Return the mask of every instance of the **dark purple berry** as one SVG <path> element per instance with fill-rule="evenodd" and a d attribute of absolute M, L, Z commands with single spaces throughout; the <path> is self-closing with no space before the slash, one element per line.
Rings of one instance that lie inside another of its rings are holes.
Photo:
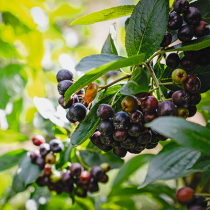
<path fill-rule="evenodd" d="M 108 146 L 112 145 L 115 141 L 114 140 L 112 136 L 113 135 L 107 136 L 101 135 L 100 138 L 100 142 L 101 140 L 102 144 L 104 144 Z"/>
<path fill-rule="evenodd" d="M 93 166 L 90 172 L 92 177 L 96 180 L 98 181 L 99 180 L 104 176 L 104 172 L 102 168 L 99 166 Z"/>
<path fill-rule="evenodd" d="M 200 206 L 206 208 L 208 203 L 206 200 L 207 199 L 203 196 L 196 196 L 193 202 L 188 205 L 187 204 L 187 208 L 189 208 L 195 206 Z"/>
<path fill-rule="evenodd" d="M 179 90 L 175 92 L 174 92 L 172 96 L 172 100 L 175 105 L 179 106 L 183 106 L 187 104 L 188 104 L 188 103 L 190 100 L 190 94 L 183 90 Z"/>
<path fill-rule="evenodd" d="M 140 152 L 144 150 L 146 145 L 147 144 L 142 144 L 138 142 L 137 142 L 134 148 L 136 151 Z"/>
<path fill-rule="evenodd" d="M 93 192 L 91 193 L 96 192 L 100 189 L 99 188 L 97 181 L 93 178 L 91 178 L 88 184 L 88 191 Z"/>
<path fill-rule="evenodd" d="M 137 142 L 141 144 L 149 144 L 147 143 L 151 142 L 152 136 L 152 132 L 150 131 L 146 132 L 145 132 L 137 138 Z"/>
<path fill-rule="evenodd" d="M 158 117 L 157 114 L 156 110 L 155 112 L 149 113 L 145 113 L 144 116 L 144 122 L 147 123 L 151 122 L 152 121 Z"/>
<path fill-rule="evenodd" d="M 194 34 L 194 29 L 189 25 L 186 24 L 182 26 L 179 30 L 177 35 L 180 41 L 184 42 L 188 42 L 193 38 Z"/>
<path fill-rule="evenodd" d="M 42 157 L 37 157 L 36 160 L 36 164 L 42 169 L 44 169 L 45 163 L 45 159 Z"/>
<path fill-rule="evenodd" d="M 101 143 L 100 139 L 101 133 L 98 131 L 96 131 L 90 138 L 91 142 L 96 146 L 100 145 Z"/>
<path fill-rule="evenodd" d="M 174 11 L 178 13 L 184 13 L 188 12 L 189 8 L 189 2 L 186 0 L 175 0 L 173 4 Z"/>
<path fill-rule="evenodd" d="M 200 53 L 200 51 L 185 51 L 184 54 L 186 58 L 190 59 L 194 59 L 199 57 Z"/>
<path fill-rule="evenodd" d="M 198 92 L 200 90 L 201 84 L 200 80 L 197 76 L 193 75 L 188 75 L 186 80 L 183 82 L 183 86 L 184 90 L 190 93 L 190 94 L 194 94 Z"/>
<path fill-rule="evenodd" d="M 148 96 L 142 100 L 141 103 L 141 108 L 143 111 L 144 112 L 152 112 L 156 111 L 156 110 L 158 106 L 158 100 L 153 96 Z"/>
<path fill-rule="evenodd" d="M 198 25 L 194 27 L 195 35 L 195 36 L 200 37 L 204 36 L 209 34 L 210 31 L 208 27 L 205 27 L 209 25 L 207 22 L 201 20 Z"/>
<path fill-rule="evenodd" d="M 197 60 L 197 63 L 201 66 L 208 66 L 210 63 L 210 55 L 208 54 L 203 54 L 203 53 L 197 58 L 196 62 Z"/>
<path fill-rule="evenodd" d="M 187 117 L 192 117 L 196 114 L 197 110 L 196 106 L 188 106 L 187 108 L 189 112 L 189 116 Z"/>
<path fill-rule="evenodd" d="M 183 20 L 181 16 L 177 13 L 172 13 L 170 14 L 169 15 L 168 28 L 172 30 L 176 30 L 180 28 L 182 26 L 183 22 Z"/>
<path fill-rule="evenodd" d="M 128 134 L 127 130 L 115 130 L 113 134 L 113 136 L 114 140 L 119 141 L 123 141 L 127 138 Z"/>
<path fill-rule="evenodd" d="M 35 151 L 30 152 L 30 156 L 32 164 L 33 163 L 35 163 L 37 158 L 41 156 L 40 153 L 40 151 L 39 150 L 35 150 Z"/>
<path fill-rule="evenodd" d="M 72 81 L 68 80 L 64 80 L 60 82 L 59 82 L 58 86 L 57 86 L 59 94 L 62 95 L 64 95 L 67 90 L 73 83 Z"/>
<path fill-rule="evenodd" d="M 102 104 L 98 107 L 97 112 L 98 117 L 104 120 L 108 120 L 108 119 L 113 117 L 114 115 L 114 111 L 112 107 L 110 105 L 106 104 Z"/>
<path fill-rule="evenodd" d="M 126 112 L 122 111 L 119 112 L 114 115 L 113 122 L 113 124 L 116 130 L 117 129 L 127 129 L 130 123 L 130 117 Z"/>
<path fill-rule="evenodd" d="M 121 146 L 126 149 L 130 149 L 135 147 L 136 143 L 136 139 L 132 138 L 133 137 L 129 137 L 125 140 L 120 142 Z"/>
<path fill-rule="evenodd" d="M 165 35 L 164 35 L 162 43 L 159 45 L 162 47 L 166 47 L 171 43 L 172 39 L 172 35 L 167 31 L 166 31 Z"/>
<path fill-rule="evenodd" d="M 197 93 L 190 95 L 190 99 L 189 104 L 190 106 L 194 106 L 198 104 L 199 104 L 199 103 L 201 100 L 201 95 L 198 91 Z"/>
<path fill-rule="evenodd" d="M 193 7 L 189 7 L 189 11 L 185 13 L 184 13 L 183 17 L 185 22 L 189 24 L 190 25 L 194 25 L 194 26 L 198 25 L 201 19 L 201 14 L 199 10 L 197 8 Z"/>
<path fill-rule="evenodd" d="M 197 64 L 196 60 L 192 59 L 189 59 L 185 57 L 187 56 L 183 56 L 181 59 L 180 63 L 183 70 L 184 69 L 186 71 L 192 71 L 196 69 Z"/>
<path fill-rule="evenodd" d="M 59 70 L 56 76 L 57 80 L 57 82 L 60 82 L 64 80 L 73 80 L 73 73 L 71 71 L 64 69 L 60 69 L 62 70 Z"/>
<path fill-rule="evenodd" d="M 65 100 L 64 96 L 61 96 L 58 101 L 61 106 L 65 109 L 70 108 L 74 102 L 74 98 L 72 97 L 71 97 L 66 105 L 64 105 L 65 101 Z"/>
<path fill-rule="evenodd" d="M 73 178 L 72 178 L 70 170 L 68 170 L 62 174 L 61 181 L 62 181 L 64 185 L 68 185 L 72 183 L 73 183 Z"/>
<path fill-rule="evenodd" d="M 77 122 L 77 121 L 79 122 L 83 120 L 85 118 L 86 114 L 87 111 L 85 106 L 84 105 L 79 103 L 76 103 L 72 105 L 67 113 L 67 116 L 66 114 L 67 119 L 71 122 Z"/>
<path fill-rule="evenodd" d="M 128 129 L 128 134 L 133 137 L 137 137 L 141 134 L 144 129 L 143 125 L 141 124 L 139 124 L 131 123 Z"/>
<path fill-rule="evenodd" d="M 175 104 L 173 102 L 169 101 L 164 101 L 160 103 L 158 107 L 157 112 L 158 116 L 175 116 L 176 112 L 175 108 Z"/>
<path fill-rule="evenodd" d="M 75 177 L 73 176 L 79 177 L 81 173 L 84 169 L 82 165 L 80 163 L 74 162 L 76 163 L 72 163 L 72 165 L 70 167 L 70 172 L 73 177 Z"/>
<path fill-rule="evenodd" d="M 153 149 L 159 144 L 157 143 L 153 143 L 155 144 L 150 143 L 146 145 L 146 149 Z"/>
<path fill-rule="evenodd" d="M 144 121 L 143 113 L 141 111 L 137 110 L 133 112 L 130 114 L 130 121 L 134 123 L 142 124 Z"/>
<path fill-rule="evenodd" d="M 123 158 L 124 157 L 125 157 L 127 153 L 127 149 L 121 148 L 119 149 L 113 149 L 113 153 L 119 157 Z"/>
<path fill-rule="evenodd" d="M 40 145 L 40 153 L 42 157 L 43 155 L 43 157 L 47 155 L 50 151 L 50 145 L 48 143 L 44 143 Z"/>
<path fill-rule="evenodd" d="M 113 149 L 118 149 L 122 148 L 122 147 L 120 143 L 121 142 L 115 141 L 112 145 Z"/>
<path fill-rule="evenodd" d="M 109 136 L 107 135 L 112 135 L 114 131 L 113 121 L 110 119 L 108 120 L 103 120 L 99 123 L 98 128 L 98 129 L 102 136 L 103 134 L 105 137 L 105 135 Z"/>
<path fill-rule="evenodd" d="M 101 143 L 100 145 L 97 145 L 98 148 L 105 152 L 107 152 L 111 150 L 112 148 L 112 146 L 108 146 L 104 144 Z"/>
<path fill-rule="evenodd" d="M 51 151 L 55 153 L 60 153 L 64 148 L 63 142 L 61 140 L 57 139 L 54 139 L 49 142 L 50 148 Z"/>
<path fill-rule="evenodd" d="M 166 65 L 171 68 L 177 68 L 178 67 L 180 62 L 180 58 L 178 54 L 176 53 L 170 53 L 167 57 L 166 61 Z"/>

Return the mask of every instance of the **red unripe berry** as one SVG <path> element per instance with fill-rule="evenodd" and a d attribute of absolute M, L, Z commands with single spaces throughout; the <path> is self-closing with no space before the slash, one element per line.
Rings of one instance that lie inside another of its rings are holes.
<path fill-rule="evenodd" d="M 91 174 L 87 171 L 82 171 L 80 175 L 80 179 L 81 183 L 86 184 L 88 183 L 91 177 Z"/>
<path fill-rule="evenodd" d="M 33 136 L 32 141 L 34 145 L 39 146 L 43 143 L 45 143 L 45 139 L 42 135 L 36 134 L 38 135 Z"/>
<path fill-rule="evenodd" d="M 187 205 L 191 203 L 191 201 L 192 203 L 195 197 L 195 193 L 194 190 L 189 187 L 184 187 L 180 189 L 179 189 L 176 194 L 177 201 L 182 205 Z"/>
<path fill-rule="evenodd" d="M 147 96 L 144 100 L 141 101 L 141 107 L 144 113 L 145 112 L 149 112 L 147 113 L 151 112 L 154 112 L 158 107 L 158 101 L 155 97 L 151 96 Z"/>
<path fill-rule="evenodd" d="M 49 165 L 45 165 L 44 168 L 44 174 L 48 176 L 51 175 L 52 171 L 51 166 Z"/>

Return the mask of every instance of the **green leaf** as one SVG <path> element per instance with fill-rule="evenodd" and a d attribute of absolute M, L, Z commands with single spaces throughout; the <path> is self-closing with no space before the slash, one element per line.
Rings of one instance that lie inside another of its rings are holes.
<path fill-rule="evenodd" d="M 127 30 L 125 43 L 126 47 L 127 54 L 130 56 L 135 55 L 141 53 L 145 53 L 145 57 L 147 58 L 160 48 L 160 45 L 162 41 L 168 24 L 169 8 L 169 2 L 166 0 L 141 0 L 136 6 L 131 16 Z"/>
<path fill-rule="evenodd" d="M 200 187 L 204 187 L 204 186 L 208 181 L 210 179 L 210 175 L 209 171 L 204 171 L 206 172 L 203 172 L 200 184 Z"/>
<path fill-rule="evenodd" d="M 209 171 L 210 169 L 210 155 L 202 155 L 196 162 L 192 167 L 191 169 L 193 169 L 201 171 Z"/>
<path fill-rule="evenodd" d="M 134 157 L 124 164 L 120 170 L 119 171 L 113 183 L 112 189 L 118 189 L 120 185 L 124 182 L 128 180 L 129 177 L 141 167 L 145 164 L 151 161 L 154 156 L 155 155 L 149 154 L 141 154 L 143 155 L 139 155 L 135 157 Z"/>
<path fill-rule="evenodd" d="M 102 164 L 100 163 L 105 163 L 105 162 L 110 164 L 111 168 L 112 169 L 121 167 L 124 162 L 122 159 L 115 155 L 114 155 L 112 151 L 107 152 L 103 154 L 100 152 L 91 151 L 85 150 L 80 150 L 79 152 L 81 157 L 85 163 L 87 165 L 92 167 L 93 166 Z"/>
<path fill-rule="evenodd" d="M 135 56 L 127 58 L 123 58 L 115 55 L 103 54 L 99 54 L 101 55 L 93 55 L 82 59 L 82 60 L 77 67 L 77 70 L 88 70 L 96 68 L 95 69 L 95 70 L 90 71 L 83 76 L 68 89 L 65 94 L 65 100 L 68 101 L 73 93 L 94 81 L 109 71 L 129 66 L 136 65 L 144 61 L 144 54 L 142 54 Z M 99 65 L 103 65 L 101 66 L 99 68 Z M 102 61 L 101 57 L 102 58 L 104 59 Z"/>
<path fill-rule="evenodd" d="M 122 5 L 124 6 L 119 6 L 106 9 L 96 12 L 86 15 L 82 17 L 78 18 L 71 23 L 71 25 L 81 24 L 85 25 L 89 24 L 93 24 L 93 23 L 105 21 L 117 18 L 129 15 L 131 14 L 134 8 L 134 5 Z"/>
<path fill-rule="evenodd" d="M 120 89 L 121 94 L 126 95 L 133 95 L 137 94 L 141 92 L 149 92 L 149 80 L 147 75 L 144 69 L 140 67 L 136 69 L 133 74 L 130 81 L 123 86 L 121 90 Z"/>
<path fill-rule="evenodd" d="M 203 153 L 208 154 L 209 154 L 210 148 L 210 142 L 209 138 L 210 134 L 210 129 L 194 123 L 186 121 L 187 120 L 177 117 L 160 117 L 146 125 L 159 133 L 160 133 L 176 141 L 180 144 L 184 146 L 190 147 L 190 148 L 198 150 Z"/>
<path fill-rule="evenodd" d="M 166 48 L 168 49 L 164 50 L 164 52 L 179 51 L 196 51 L 210 46 L 210 35 L 205 35 L 207 36 L 200 37 L 196 39 L 189 41 L 191 42 L 183 43 L 179 44 L 174 46 L 170 48 Z"/>
<path fill-rule="evenodd" d="M 169 180 L 179 178 L 195 172 L 197 170 L 186 170 L 189 168 L 194 164 L 199 157 L 200 156 L 200 152 L 190 148 L 179 146 L 175 147 L 177 148 L 173 148 L 164 152 L 162 152 L 154 157 L 150 163 L 146 177 L 144 183 L 139 187 L 142 188 L 152 182 L 158 180 Z"/>
<path fill-rule="evenodd" d="M 19 167 L 17 171 L 17 174 L 24 184 L 26 187 L 29 184 L 33 183 L 36 179 L 40 175 L 41 171 L 38 165 L 32 163 L 30 158 L 29 151 L 23 158 L 19 165 Z"/>
<path fill-rule="evenodd" d="M 91 109 L 89 113 L 85 118 L 78 126 L 76 130 L 74 132 L 71 137 L 71 144 L 75 145 L 79 145 L 86 141 L 93 133 L 96 129 L 97 128 L 100 121 L 100 120 L 97 115 L 97 110 L 100 104 L 104 104 L 102 103 L 108 104 L 111 102 L 112 98 L 116 93 L 116 92 L 120 90 L 121 86 L 119 85 L 117 85 L 118 90 L 117 88 L 116 90 L 116 86 L 111 87 L 109 91 L 113 90 L 117 91 L 113 93 L 111 92 L 109 95 L 105 96 L 102 94 L 104 98 L 102 99 L 94 105 Z M 117 100 L 122 96 L 118 96 L 117 98 L 116 96 L 116 100 Z M 116 109 L 116 107 L 113 107 L 113 109 Z"/>
<path fill-rule="evenodd" d="M 28 137 L 24 136 L 18 132 L 10 129 L 5 130 L 1 130 L 0 128 L 0 143 L 4 143 L 8 144 L 9 143 L 20 142 L 28 140 Z"/>
<path fill-rule="evenodd" d="M 26 151 L 22 149 L 18 149 L 18 150 L 11 151 L 1 156 L 0 157 L 0 171 L 3 171 L 12 167 L 18 164 L 19 161 L 26 152 Z"/>
<path fill-rule="evenodd" d="M 104 54 L 111 54 L 118 55 L 117 49 L 116 46 L 116 34 L 117 36 L 116 27 L 116 23 L 112 24 L 110 27 L 110 31 L 108 36 L 102 48 L 101 53 Z"/>

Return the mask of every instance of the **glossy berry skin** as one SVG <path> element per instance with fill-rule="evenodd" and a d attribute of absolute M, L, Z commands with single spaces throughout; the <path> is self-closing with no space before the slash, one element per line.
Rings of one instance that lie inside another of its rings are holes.
<path fill-rule="evenodd" d="M 54 139 L 49 142 L 50 148 L 51 151 L 55 153 L 60 153 L 64 148 L 63 142 L 59 139 Z"/>
<path fill-rule="evenodd" d="M 64 96 L 61 96 L 58 101 L 59 104 L 65 109 L 70 108 L 74 102 L 74 97 L 71 97 L 66 105 L 64 105 L 65 101 L 65 100 Z"/>
<path fill-rule="evenodd" d="M 122 111 L 121 111 L 117 113 L 116 113 L 113 119 L 113 124 L 116 130 L 117 129 L 127 129 L 130 123 L 130 117 L 126 112 Z"/>
<path fill-rule="evenodd" d="M 188 106 L 187 108 L 189 112 L 189 116 L 187 117 L 192 117 L 196 114 L 197 110 L 196 106 Z"/>
<path fill-rule="evenodd" d="M 195 197 L 195 193 L 194 190 L 188 187 L 184 187 L 182 188 L 181 188 L 177 191 L 176 196 L 178 202 L 182 205 L 187 205 L 191 203 L 191 201 L 192 203 Z"/>
<path fill-rule="evenodd" d="M 186 24 L 184 25 L 178 30 L 178 34 L 177 35 L 180 41 L 184 42 L 188 42 L 192 40 L 190 39 L 192 39 L 194 35 L 194 31 L 193 27 L 192 27 L 189 25 Z"/>
<path fill-rule="evenodd" d="M 185 22 L 189 24 L 190 25 L 194 25 L 194 26 L 198 25 L 201 19 L 201 15 L 200 11 L 196 8 L 194 7 L 190 7 L 188 12 L 184 13 L 183 17 Z"/>
<path fill-rule="evenodd" d="M 174 92 L 174 91 L 169 90 L 168 92 L 167 90 L 167 97 L 165 98 L 169 99 L 173 97 L 172 96 Z"/>
<path fill-rule="evenodd" d="M 183 82 L 183 86 L 184 90 L 191 94 L 195 94 L 196 93 L 200 90 L 201 84 L 200 80 L 197 76 L 193 75 L 188 75 L 186 80 Z"/>
<path fill-rule="evenodd" d="M 104 120 L 108 120 L 108 119 L 113 117 L 114 115 L 114 111 L 112 107 L 110 105 L 106 104 L 103 104 L 99 105 L 99 106 L 97 110 L 97 116 L 102 119 Z"/>
<path fill-rule="evenodd" d="M 193 202 L 188 205 L 187 204 L 187 208 L 194 207 L 195 206 L 199 206 L 205 208 L 207 207 L 208 202 L 207 202 L 205 197 L 203 196 L 196 196 Z"/>
<path fill-rule="evenodd" d="M 138 101 L 136 97 L 131 95 L 130 96 L 126 96 L 121 103 L 121 105 L 124 111 L 129 112 L 130 112 L 134 111 L 138 109 Z"/>
<path fill-rule="evenodd" d="M 172 79 L 175 84 L 181 84 L 187 79 L 187 75 L 186 71 L 185 71 L 182 69 L 177 69 L 173 71 L 172 74 Z"/>
<path fill-rule="evenodd" d="M 190 106 L 194 106 L 198 104 L 199 104 L 199 103 L 201 100 L 201 95 L 198 91 L 197 93 L 191 95 L 190 98 L 189 104 Z"/>
<path fill-rule="evenodd" d="M 195 35 L 195 36 L 200 37 L 204 36 L 209 34 L 210 31 L 209 28 L 205 27 L 209 25 L 207 22 L 201 20 L 198 25 L 194 27 Z"/>
<path fill-rule="evenodd" d="M 197 63 L 195 59 L 191 59 L 191 60 L 187 58 L 186 58 L 184 55 L 181 59 L 180 63 L 183 70 L 184 69 L 186 71 L 192 71 L 196 69 Z"/>
<path fill-rule="evenodd" d="M 101 134 L 99 131 L 96 131 L 90 138 L 91 142 L 96 146 L 101 144 L 100 138 Z"/>
<path fill-rule="evenodd" d="M 136 140 L 131 137 L 129 137 L 125 140 L 120 142 L 120 144 L 123 148 L 128 149 L 134 148 L 136 144 Z"/>
<path fill-rule="evenodd" d="M 72 81 L 68 80 L 64 80 L 60 82 L 59 83 L 57 87 L 58 91 L 60 95 L 64 95 L 67 90 L 73 83 Z"/>
<path fill-rule="evenodd" d="M 88 104 L 92 102 L 95 98 L 98 92 L 99 85 L 97 83 L 93 82 L 89 84 L 86 90 L 85 95 L 85 102 Z"/>
<path fill-rule="evenodd" d="M 157 109 L 158 105 L 158 102 L 156 98 L 152 96 L 147 96 L 146 98 L 142 100 L 141 104 L 141 108 L 143 111 L 144 112 L 153 112 Z"/>
<path fill-rule="evenodd" d="M 180 28 L 182 26 L 183 22 L 183 20 L 181 16 L 179 15 L 181 14 L 175 13 L 170 13 L 169 15 L 168 28 L 172 30 L 176 30 Z"/>
<path fill-rule="evenodd" d="M 45 165 L 45 159 L 42 157 L 37 157 L 36 160 L 36 164 L 41 168 L 39 169 L 43 169 Z"/>
<path fill-rule="evenodd" d="M 98 181 L 102 183 L 107 183 L 108 181 L 108 177 L 105 173 L 104 176 Z"/>
<path fill-rule="evenodd" d="M 166 61 L 166 65 L 171 68 L 177 68 L 180 62 L 180 56 L 176 53 L 170 53 L 167 57 Z"/>
<path fill-rule="evenodd" d="M 60 82 L 64 80 L 73 80 L 73 73 L 71 71 L 64 69 L 60 69 L 62 70 L 59 70 L 56 76 L 57 82 Z"/>
<path fill-rule="evenodd" d="M 41 156 L 45 157 L 50 151 L 50 145 L 48 143 L 44 143 L 40 145 L 40 152 Z"/>
<path fill-rule="evenodd" d="M 52 169 L 50 165 L 46 165 L 44 166 L 44 170 L 43 170 L 45 175 L 49 176 L 50 174 L 51 176 L 52 170 Z"/>
<path fill-rule="evenodd" d="M 113 153 L 117 156 L 122 158 L 126 156 L 127 152 L 127 149 L 121 148 L 119 149 L 113 149 Z"/>
<path fill-rule="evenodd" d="M 175 92 L 174 92 L 172 96 L 172 100 L 175 105 L 179 106 L 183 106 L 187 104 L 188 104 L 188 103 L 190 100 L 190 94 L 187 92 L 183 90 L 179 90 Z"/>
<path fill-rule="evenodd" d="M 70 170 L 68 170 L 62 174 L 61 181 L 62 181 L 64 185 L 68 185 L 72 183 L 73 183 L 73 178 L 72 178 Z"/>
<path fill-rule="evenodd" d="M 92 177 L 96 180 L 98 181 L 99 180 L 104 176 L 104 172 L 102 168 L 99 166 L 93 166 L 90 172 L 91 176 Z"/>
<path fill-rule="evenodd" d="M 147 143 L 151 142 L 152 138 L 152 133 L 153 132 L 150 131 L 146 132 L 141 135 L 137 138 L 137 142 L 141 144 L 149 144 Z"/>
<path fill-rule="evenodd" d="M 108 163 L 104 163 L 100 164 L 100 166 L 105 173 L 109 171 L 111 168 L 110 164 Z"/>
<path fill-rule="evenodd" d="M 43 143 L 45 143 L 45 139 L 42 135 L 36 134 L 38 135 L 33 136 L 32 141 L 34 145 L 39 146 Z"/>
<path fill-rule="evenodd" d="M 200 53 L 200 51 L 184 51 L 184 54 L 186 58 L 191 59 L 195 59 L 199 57 Z"/>
<path fill-rule="evenodd" d="M 35 151 L 30 152 L 30 158 L 32 163 L 35 163 L 37 158 L 40 157 L 41 157 L 40 152 L 39 150 L 35 150 Z"/>
<path fill-rule="evenodd" d="M 101 140 L 102 144 L 104 144 L 108 146 L 112 145 L 114 143 L 114 139 L 113 139 L 112 135 L 108 136 L 104 135 L 106 136 L 102 135 L 100 137 L 100 142 Z"/>
<path fill-rule="evenodd" d="M 76 122 L 78 121 L 79 122 L 83 120 L 85 118 L 86 114 L 87 111 L 85 106 L 84 105 L 79 103 L 76 103 L 72 105 L 69 110 L 66 116 L 69 121 Z"/>
<path fill-rule="evenodd" d="M 80 182 L 84 184 L 87 184 L 89 181 L 91 177 L 91 174 L 87 171 L 82 171 L 80 175 Z"/>
<path fill-rule="evenodd" d="M 172 39 L 172 35 L 167 31 L 166 31 L 165 35 L 164 35 L 162 43 L 161 42 L 160 47 L 166 47 L 171 43 Z"/>
<path fill-rule="evenodd" d="M 128 134 L 127 130 L 115 130 L 113 134 L 113 136 L 114 140 L 119 141 L 123 141 L 127 138 Z"/>
<path fill-rule="evenodd" d="M 144 129 L 143 125 L 139 124 L 131 123 L 129 127 L 128 128 L 128 134 L 133 137 L 137 137 L 141 134 Z"/>
<path fill-rule="evenodd" d="M 45 162 L 48 164 L 55 164 L 56 162 L 56 156 L 52 153 L 51 152 L 49 153 L 45 156 Z"/>
<path fill-rule="evenodd" d="M 114 130 L 113 121 L 109 119 L 110 120 L 103 120 L 99 123 L 98 128 L 98 129 L 102 136 L 103 135 L 105 136 L 106 135 L 108 136 L 113 134 Z"/>
<path fill-rule="evenodd" d="M 134 123 L 141 124 L 144 122 L 144 117 L 142 112 L 138 110 L 135 111 L 130 114 L 130 121 Z"/>
<path fill-rule="evenodd" d="M 184 13 L 188 12 L 189 8 L 189 2 L 186 0 L 176 0 L 175 2 L 174 0 L 173 7 L 175 12 L 180 13 Z"/>
<path fill-rule="evenodd" d="M 73 177 L 76 176 L 74 177 L 79 177 L 81 173 L 84 169 L 82 165 L 80 163 L 74 162 L 76 163 L 72 163 L 72 165 L 70 167 L 70 172 Z"/>
<path fill-rule="evenodd" d="M 183 107 L 178 107 L 177 110 L 177 116 L 185 119 L 189 116 L 189 110 L 187 108 Z"/>
<path fill-rule="evenodd" d="M 149 113 L 145 113 L 144 116 L 144 122 L 147 123 L 151 122 L 152 121 L 158 117 L 157 114 L 156 110 L 155 112 Z"/>
<path fill-rule="evenodd" d="M 175 104 L 173 102 L 169 101 L 164 101 L 160 103 L 157 110 L 157 113 L 159 117 L 162 116 L 175 116 L 176 112 L 175 111 Z"/>

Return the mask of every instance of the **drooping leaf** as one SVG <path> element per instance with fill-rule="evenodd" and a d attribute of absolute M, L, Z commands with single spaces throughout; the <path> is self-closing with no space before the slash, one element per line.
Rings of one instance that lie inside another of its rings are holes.
<path fill-rule="evenodd" d="M 123 6 L 119 6 L 106 9 L 96 12 L 86 15 L 82 17 L 78 18 L 71 23 L 71 25 L 82 24 L 84 25 L 89 24 L 93 24 L 93 23 L 105 21 L 121 17 L 126 16 L 131 14 L 134 8 L 134 5 L 121 5 Z"/>
<path fill-rule="evenodd" d="M 167 27 L 168 22 L 169 8 L 169 2 L 165 0 L 141 0 L 136 6 L 131 16 L 127 30 L 126 37 L 126 42 L 125 40 L 127 54 L 130 56 L 135 55 L 142 53 L 145 53 L 145 57 L 147 58 L 160 48 L 161 43 Z"/>
<path fill-rule="evenodd" d="M 193 169 L 201 171 L 210 171 L 210 155 L 202 155 L 196 162 L 192 167 L 191 169 Z"/>
<path fill-rule="evenodd" d="M 102 103 L 108 104 L 110 103 L 113 97 L 116 93 L 118 91 L 119 91 L 122 86 L 118 85 L 117 86 L 118 89 L 116 89 L 116 86 L 109 88 L 110 94 L 106 95 L 102 94 L 104 98 L 102 99 L 93 106 L 89 113 L 83 121 L 79 124 L 77 128 L 73 133 L 71 137 L 71 144 L 76 145 L 80 145 L 90 137 L 96 129 L 100 121 L 100 120 L 97 115 L 97 110 L 100 104 L 104 104 Z M 118 99 L 122 96 L 120 95 L 116 97 L 116 100 L 120 100 Z M 116 91 L 114 93 L 111 91 L 112 89 Z M 115 109 L 116 109 L 116 107 L 112 107 Z"/>
<path fill-rule="evenodd" d="M 26 151 L 22 149 L 18 149 L 18 150 L 11 151 L 1 156 L 0 157 L 0 171 L 3 171 L 12 167 L 18 164 L 19 161 L 23 156 L 26 152 Z"/>
<path fill-rule="evenodd" d="M 121 90 L 120 89 L 121 94 L 126 95 L 134 95 L 141 92 L 149 92 L 149 80 L 147 75 L 144 69 L 140 67 L 136 69 L 133 74 L 130 81 L 123 86 Z"/>
<path fill-rule="evenodd" d="M 118 55 L 117 49 L 116 46 L 116 34 L 117 36 L 116 27 L 116 23 L 112 24 L 110 27 L 110 31 L 108 36 L 102 48 L 101 53 L 104 54 L 111 54 Z"/>
<path fill-rule="evenodd" d="M 119 168 L 125 162 L 122 159 L 115 155 L 114 155 L 112 151 L 107 152 L 104 154 L 100 153 L 102 152 L 97 152 L 85 150 L 80 150 L 79 152 L 81 157 L 85 163 L 87 165 L 93 167 L 91 166 L 100 165 L 102 163 L 109 163 L 112 169 L 117 168 Z"/>
<path fill-rule="evenodd" d="M 180 144 L 187 147 L 198 150 L 203 153 L 208 154 L 209 154 L 210 146 L 210 142 L 209 137 L 210 133 L 210 129 L 194 123 L 186 121 L 187 120 L 177 117 L 159 117 L 147 125 L 147 126 L 164 135 L 176 141 Z"/>
<path fill-rule="evenodd" d="M 200 156 L 200 152 L 190 148 L 179 146 L 175 147 L 177 148 L 172 148 L 172 149 L 161 153 L 154 157 L 150 163 L 146 177 L 144 183 L 139 187 L 142 188 L 152 182 L 158 180 L 169 180 L 174 179 L 185 176 L 192 173 L 196 172 L 196 170 L 186 170 L 188 169 L 192 167 L 192 166 Z"/>
<path fill-rule="evenodd" d="M 134 157 L 124 164 L 120 170 L 119 171 L 113 183 L 112 189 L 116 189 L 124 182 L 128 180 L 129 176 L 133 174 L 135 172 L 141 167 L 145 164 L 152 160 L 152 158 L 155 156 L 151 154 L 142 154 L 144 155 L 139 155 L 135 157 Z"/>
<path fill-rule="evenodd" d="M 144 61 L 144 54 L 142 54 L 135 56 L 127 58 L 123 58 L 115 55 L 103 54 L 99 54 L 101 55 L 94 55 L 83 58 L 77 67 L 77 70 L 81 70 L 83 71 L 87 70 L 94 69 L 94 70 L 88 72 L 83 76 L 68 89 L 65 94 L 65 100 L 68 101 L 73 93 L 94 81 L 109 71 L 129 66 L 136 65 Z"/>
<path fill-rule="evenodd" d="M 17 169 L 17 174 L 24 184 L 26 186 L 31 183 L 33 183 L 36 179 L 40 175 L 41 171 L 38 165 L 32 163 L 28 152 L 23 158 L 20 163 L 19 166 L 18 171 Z"/>
<path fill-rule="evenodd" d="M 168 48 L 165 50 L 164 50 L 165 52 L 178 51 L 196 51 L 210 46 L 210 35 L 205 35 L 207 36 L 199 37 L 196 39 L 189 41 L 191 42 L 183 43 L 179 44 L 174 46 L 170 48 Z"/>

